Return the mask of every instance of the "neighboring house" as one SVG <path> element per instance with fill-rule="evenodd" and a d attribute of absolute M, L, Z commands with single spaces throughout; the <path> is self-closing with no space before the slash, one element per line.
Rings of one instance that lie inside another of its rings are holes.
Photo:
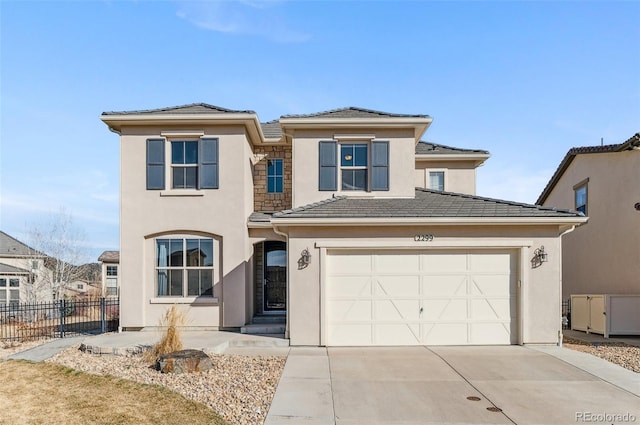
<path fill-rule="evenodd" d="M 102 266 L 97 263 L 89 263 L 77 266 L 77 270 L 73 274 L 76 278 L 65 287 L 63 291 L 63 296 L 66 298 L 96 298 L 102 296 L 102 279 L 101 281 Z"/>
<path fill-rule="evenodd" d="M 53 297 L 53 292 L 42 275 L 49 272 L 45 266 L 46 256 L 0 230 L 0 305 L 51 301 Z"/>
<path fill-rule="evenodd" d="M 460 149 L 420 142 L 432 119 L 426 115 L 394 114 L 352 107 L 305 115 L 290 115 L 262 124 L 254 111 L 231 110 L 202 103 L 161 109 L 103 113 L 101 118 L 121 139 L 121 227 L 120 232 L 121 326 L 125 329 L 153 328 L 170 305 L 181 304 L 187 309 L 190 327 L 205 329 L 237 329 L 272 315 L 286 319 L 286 335 L 292 345 L 328 346 L 556 343 L 561 326 L 560 309 L 561 235 L 587 220 L 579 213 L 475 196 L 475 169 L 489 157 L 488 152 Z"/>
<path fill-rule="evenodd" d="M 101 267 L 102 294 L 107 297 L 117 297 L 119 294 L 120 283 L 119 276 L 119 251 L 104 251 L 98 259 Z"/>
<path fill-rule="evenodd" d="M 563 300 L 578 294 L 640 294 L 640 132 L 624 142 L 614 145 L 579 147 L 570 149 L 538 199 L 537 204 L 579 210 L 589 217 L 589 221 L 563 237 L 562 247 L 563 255 Z"/>

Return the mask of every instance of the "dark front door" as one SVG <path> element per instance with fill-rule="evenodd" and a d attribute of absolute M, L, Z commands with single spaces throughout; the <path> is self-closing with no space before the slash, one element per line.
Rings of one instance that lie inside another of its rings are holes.
<path fill-rule="evenodd" d="M 264 247 L 265 256 L 264 285 L 264 311 L 282 311 L 286 309 L 286 291 L 287 265 L 286 244 L 282 242 L 266 241 Z"/>

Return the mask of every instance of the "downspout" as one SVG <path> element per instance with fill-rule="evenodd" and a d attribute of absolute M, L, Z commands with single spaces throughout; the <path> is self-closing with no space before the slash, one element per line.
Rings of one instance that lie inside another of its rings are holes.
<path fill-rule="evenodd" d="M 570 233 L 574 231 L 577 225 L 572 225 L 571 227 L 564 231 L 560 233 L 559 238 L 560 236 L 560 254 L 562 259 L 562 237 L 565 235 Z M 559 270 L 561 287 L 560 288 L 560 292 L 559 296 L 560 300 L 560 306 L 562 306 L 562 282 L 563 284 L 562 275 L 562 271 L 563 265 L 561 260 Z M 562 348 L 564 336 L 562 330 L 562 325 L 558 332 L 558 337 L 557 346 Z"/>
<path fill-rule="evenodd" d="M 273 224 L 272 225 L 274 233 L 285 237 L 286 241 L 286 250 L 287 270 L 286 277 L 287 281 L 286 290 L 286 306 L 287 304 L 286 314 L 285 339 L 289 339 L 289 310 L 290 306 L 289 289 L 290 276 L 289 257 L 290 250 L 289 247 L 289 238 L 288 234 L 280 230 L 277 225 Z"/>

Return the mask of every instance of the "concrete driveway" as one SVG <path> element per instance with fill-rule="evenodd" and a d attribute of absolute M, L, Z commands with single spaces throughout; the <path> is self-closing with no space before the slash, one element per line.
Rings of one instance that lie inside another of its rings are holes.
<path fill-rule="evenodd" d="M 588 423 L 640 423 L 640 376 L 598 359 L 594 366 L 587 365 L 593 358 L 582 353 L 565 353 L 571 350 L 555 348 L 560 356 L 571 357 L 574 363 L 585 362 L 586 366 L 573 365 L 541 350 L 517 346 L 498 347 L 398 347 L 376 348 L 292 348 L 265 424 L 372 424 L 565 424 Z M 614 377 L 608 382 L 593 374 L 598 373 Z"/>

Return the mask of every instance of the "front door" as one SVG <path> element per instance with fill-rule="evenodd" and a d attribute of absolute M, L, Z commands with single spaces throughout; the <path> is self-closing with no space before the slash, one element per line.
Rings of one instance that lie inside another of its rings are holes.
<path fill-rule="evenodd" d="M 286 292 L 287 264 L 286 245 L 284 242 L 268 241 L 264 244 L 265 259 L 264 264 L 264 312 L 284 311 L 286 308 Z"/>

